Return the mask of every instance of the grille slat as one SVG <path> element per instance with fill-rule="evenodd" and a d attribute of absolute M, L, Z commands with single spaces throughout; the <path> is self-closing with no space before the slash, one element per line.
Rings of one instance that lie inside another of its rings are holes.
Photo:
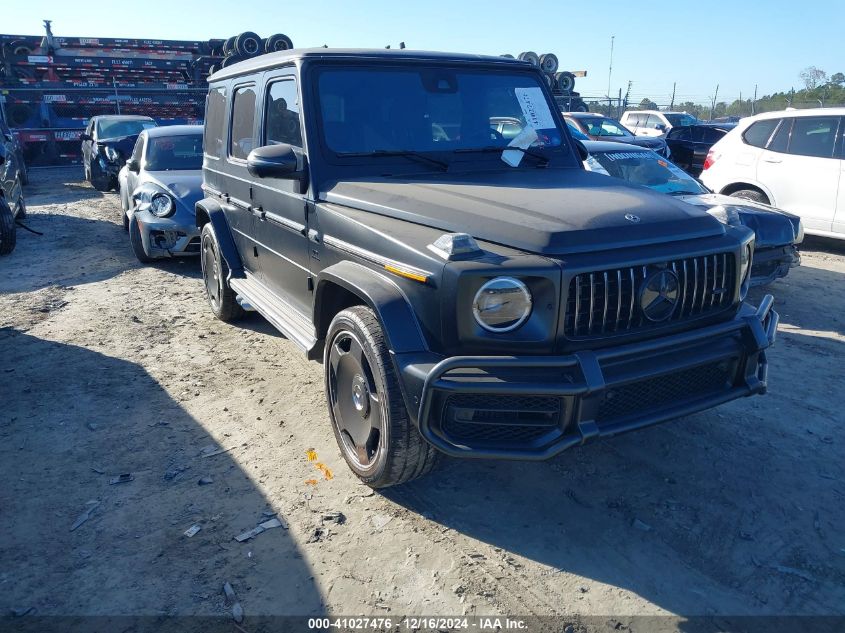
<path fill-rule="evenodd" d="M 733 253 L 720 253 L 650 264 L 581 273 L 573 277 L 570 282 L 564 333 L 567 338 L 586 338 L 618 332 L 623 333 L 645 328 L 658 327 L 663 324 L 701 316 L 729 306 L 736 281 L 736 262 Z M 668 269 L 675 273 L 680 287 L 675 308 L 667 320 L 655 323 L 646 318 L 639 304 L 640 287 L 649 276 L 660 269 Z"/>

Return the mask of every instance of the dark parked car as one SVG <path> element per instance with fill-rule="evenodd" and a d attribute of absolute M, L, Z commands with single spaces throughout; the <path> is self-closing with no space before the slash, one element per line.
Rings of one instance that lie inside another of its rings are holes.
<path fill-rule="evenodd" d="M 664 138 L 658 137 L 637 136 L 614 119 L 596 113 L 572 113 L 568 112 L 563 114 L 565 120 L 570 126 L 575 128 L 591 140 L 626 143 L 650 149 L 667 158 L 670 156 L 670 151 Z"/>
<path fill-rule="evenodd" d="M 751 276 L 751 286 L 764 285 L 787 275 L 790 268 L 799 265 L 800 257 L 797 247 L 803 240 L 804 230 L 799 217 L 768 205 L 712 192 L 698 181 L 667 160 L 646 149 L 622 149 L 617 145 L 601 142 L 589 141 L 583 143 L 591 155 L 584 165 L 589 169 L 674 196 L 683 201 L 704 208 L 716 218 L 728 224 L 747 226 L 755 232 L 755 245 Z"/>
<path fill-rule="evenodd" d="M 23 148 L 19 140 L 4 121 L 0 118 L 0 136 L 2 136 L 0 142 L 6 146 L 7 151 L 12 157 L 17 166 L 17 169 L 20 175 L 20 181 L 23 186 L 29 184 L 28 172 L 23 152 Z"/>
<path fill-rule="evenodd" d="M 81 135 L 83 164 L 85 177 L 98 191 L 107 191 L 118 187 L 117 177 L 127 158 L 131 154 L 140 131 L 157 126 L 156 122 L 151 117 L 131 115 L 100 115 L 90 119 L 83 134 Z"/>
<path fill-rule="evenodd" d="M 118 177 L 123 224 L 128 232 L 133 251 L 138 260 L 145 264 L 157 258 L 199 254 L 199 233 L 195 219 L 195 205 L 202 197 L 203 127 L 184 125 L 152 128 L 140 133 L 134 149 Z"/>
<path fill-rule="evenodd" d="M 679 127 L 674 127 L 666 134 L 666 141 L 671 151 L 672 160 L 685 171 L 695 176 L 701 173 L 707 154 L 711 147 L 736 125 L 731 123 L 714 124 L 702 123 L 694 125 Z"/>
<path fill-rule="evenodd" d="M 271 53 L 227 67 L 210 77 L 205 126 L 203 174 L 205 197 L 196 205 L 204 283 L 210 308 L 220 320 L 235 320 L 248 308 L 257 310 L 312 359 L 322 359 L 329 416 L 341 453 L 354 473 L 370 486 L 385 487 L 428 473 L 440 452 L 461 457 L 543 459 L 587 441 L 634 430 L 766 390 L 766 349 L 774 340 L 778 318 L 769 295 L 756 308 L 745 302 L 754 234 L 745 227 L 724 224 L 705 212 L 670 197 L 584 170 L 585 153 L 571 138 L 541 72 L 530 64 L 505 58 L 384 50 L 319 49 Z M 511 140 L 490 125 L 493 119 L 518 119 L 523 129 Z"/>

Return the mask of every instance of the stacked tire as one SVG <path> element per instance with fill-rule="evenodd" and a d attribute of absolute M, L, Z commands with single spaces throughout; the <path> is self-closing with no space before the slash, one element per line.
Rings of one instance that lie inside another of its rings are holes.
<path fill-rule="evenodd" d="M 257 33 L 248 31 L 226 39 L 222 47 L 223 60 L 211 67 L 211 72 L 262 54 L 288 50 L 293 48 L 293 41 L 285 34 L 275 34 L 263 40 Z"/>
<path fill-rule="evenodd" d="M 588 108 L 585 102 L 580 98 L 580 94 L 575 91 L 575 74 L 568 71 L 559 71 L 559 59 L 553 53 L 538 54 L 532 51 L 525 51 L 516 56 L 517 60 L 526 61 L 538 68 L 543 72 L 547 84 L 551 89 L 558 103 L 570 111 L 587 112 Z M 514 58 L 509 54 L 505 54 L 501 57 Z"/>

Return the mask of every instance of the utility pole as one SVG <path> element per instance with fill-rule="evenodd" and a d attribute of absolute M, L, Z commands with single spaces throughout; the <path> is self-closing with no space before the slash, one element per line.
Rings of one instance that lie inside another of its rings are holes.
<path fill-rule="evenodd" d="M 676 82 L 673 82 L 673 90 L 670 105 L 670 110 L 674 110 L 674 102 L 676 91 Z"/>
<path fill-rule="evenodd" d="M 608 80 L 608 85 L 607 94 L 609 99 L 611 91 L 611 84 L 612 70 L 613 60 L 614 44 L 615 36 L 611 36 L 610 59 L 609 65 Z"/>
<path fill-rule="evenodd" d="M 714 116 L 715 105 L 717 100 L 719 87 L 719 84 L 717 84 L 715 92 L 711 102 L 710 120 L 711 119 L 712 120 Z"/>
<path fill-rule="evenodd" d="M 757 94 L 757 84 L 755 84 L 754 95 L 751 105 L 751 114 L 753 115 L 755 114 L 755 110 Z"/>

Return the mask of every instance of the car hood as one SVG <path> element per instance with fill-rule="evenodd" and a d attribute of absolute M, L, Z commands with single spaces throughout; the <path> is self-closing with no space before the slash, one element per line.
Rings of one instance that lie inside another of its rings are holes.
<path fill-rule="evenodd" d="M 99 139 L 96 144 L 99 146 L 111 146 L 120 152 L 124 157 L 128 157 L 132 152 L 137 141 L 139 135 L 133 135 L 131 136 L 119 137 L 103 139 Z"/>
<path fill-rule="evenodd" d="M 166 191 L 191 212 L 195 212 L 195 204 L 204 196 L 201 188 L 202 182 L 202 170 L 178 171 L 167 171 L 145 172 L 138 186 L 147 183 L 158 187 Z"/>
<path fill-rule="evenodd" d="M 553 255 L 636 246 L 723 234 L 725 230 L 722 224 L 704 211 L 664 195 L 581 169 L 515 169 L 503 171 L 355 179 L 328 183 L 322 196 L 326 201 L 453 232 L 467 232 L 476 238 L 534 253 Z M 625 215 L 637 216 L 630 220 Z"/>
<path fill-rule="evenodd" d="M 799 236 L 801 229 L 801 222 L 799 217 L 768 205 L 752 201 L 720 194 L 713 193 L 678 197 L 683 201 L 694 205 L 709 208 L 718 206 L 733 207 L 737 212 L 741 224 L 755 232 L 755 248 L 781 246 L 793 243 Z"/>

